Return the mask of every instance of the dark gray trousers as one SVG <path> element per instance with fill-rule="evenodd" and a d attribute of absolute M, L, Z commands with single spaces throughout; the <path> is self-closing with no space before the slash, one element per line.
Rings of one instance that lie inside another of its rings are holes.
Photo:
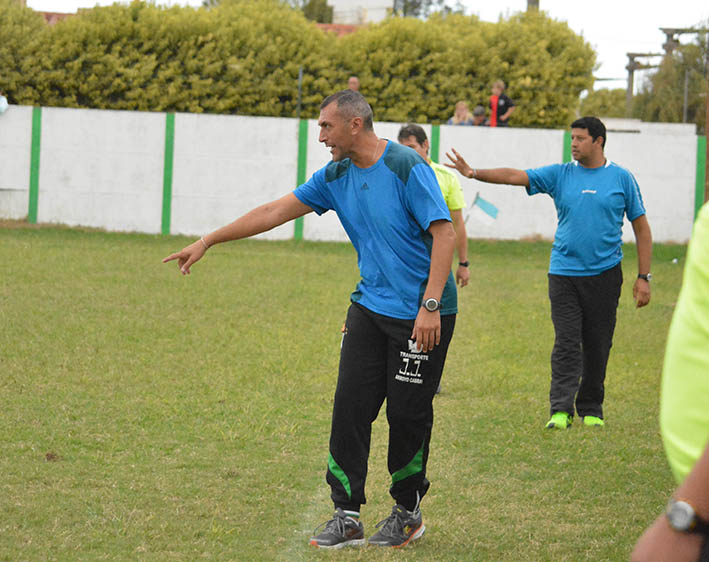
<path fill-rule="evenodd" d="M 603 418 L 604 380 L 616 322 L 616 312 L 622 285 L 622 270 L 620 264 L 598 275 L 577 277 L 549 274 L 549 296 L 551 303 L 551 315 L 555 331 L 555 341 L 551 357 L 550 414 L 561 411 L 574 415 L 575 410 L 579 416 L 595 416 Z"/>

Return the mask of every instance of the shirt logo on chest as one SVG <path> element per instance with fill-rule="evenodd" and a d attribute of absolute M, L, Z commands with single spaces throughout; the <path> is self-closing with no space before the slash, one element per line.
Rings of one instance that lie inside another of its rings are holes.
<path fill-rule="evenodd" d="M 584 194 L 588 193 L 589 194 L 596 194 L 597 192 L 596 190 L 592 189 L 585 189 L 580 193 Z"/>
<path fill-rule="evenodd" d="M 361 189 L 362 190 L 368 190 L 369 188 L 368 184 L 366 182 L 362 184 Z"/>

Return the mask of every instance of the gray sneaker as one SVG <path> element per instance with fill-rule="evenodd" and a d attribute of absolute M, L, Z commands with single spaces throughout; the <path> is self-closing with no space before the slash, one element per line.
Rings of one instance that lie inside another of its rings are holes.
<path fill-rule="evenodd" d="M 309 543 L 314 546 L 320 548 L 329 548 L 338 549 L 347 546 L 361 546 L 366 543 L 363 524 L 356 519 L 346 514 L 341 508 L 337 508 L 332 519 L 320 525 L 314 532 L 315 536 L 311 537 Z M 321 528 L 323 528 L 322 532 L 318 533 Z"/>
<path fill-rule="evenodd" d="M 385 546 L 397 548 L 402 548 L 410 542 L 419 538 L 425 533 L 425 526 L 422 521 L 421 511 L 418 507 L 411 513 L 401 505 L 398 504 L 393 507 L 391 515 L 376 525 L 376 527 L 381 529 L 368 540 L 369 544 L 380 546 Z"/>

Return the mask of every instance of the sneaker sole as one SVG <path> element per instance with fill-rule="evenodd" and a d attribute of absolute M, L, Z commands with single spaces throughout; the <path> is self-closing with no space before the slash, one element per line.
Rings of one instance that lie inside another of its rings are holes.
<path fill-rule="evenodd" d="M 366 539 L 362 538 L 363 539 L 355 539 L 338 543 L 334 545 L 322 545 L 313 540 L 311 540 L 309 544 L 317 548 L 330 549 L 338 549 L 350 546 L 364 546 L 366 543 Z"/>
<path fill-rule="evenodd" d="M 376 543 L 369 542 L 368 544 L 375 546 L 383 547 L 400 548 L 407 546 L 410 542 L 419 538 L 423 535 L 426 529 L 425 525 L 423 524 L 418 528 L 417 528 L 411 536 L 407 540 L 402 543 L 397 545 L 393 545 L 380 543 Z"/>

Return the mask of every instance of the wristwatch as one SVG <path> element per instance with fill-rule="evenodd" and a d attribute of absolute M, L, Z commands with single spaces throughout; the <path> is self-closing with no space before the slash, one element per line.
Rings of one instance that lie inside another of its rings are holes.
<path fill-rule="evenodd" d="M 709 523 L 698 516 L 695 510 L 691 504 L 685 500 L 672 498 L 668 503 L 666 510 L 666 516 L 671 527 L 678 532 L 691 533 L 698 533 L 706 536 L 709 535 Z"/>
<path fill-rule="evenodd" d="M 427 298 L 423 303 L 423 307 L 427 310 L 431 312 L 434 312 L 439 310 L 441 306 L 439 301 L 437 299 L 433 298 Z"/>
<path fill-rule="evenodd" d="M 636 276 L 640 279 L 643 279 L 648 282 L 651 282 L 652 278 L 652 274 L 650 273 L 646 273 L 648 274 L 638 274 L 638 276 Z"/>
<path fill-rule="evenodd" d="M 465 261 L 463 262 L 459 262 L 459 266 L 465 267 L 469 267 L 469 261 Z"/>

